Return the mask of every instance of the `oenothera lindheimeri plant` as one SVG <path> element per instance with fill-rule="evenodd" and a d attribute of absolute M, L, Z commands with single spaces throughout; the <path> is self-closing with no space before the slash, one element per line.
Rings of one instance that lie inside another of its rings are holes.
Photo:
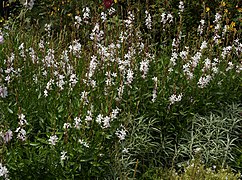
<path fill-rule="evenodd" d="M 149 168 L 153 166 L 171 166 L 179 155 L 176 148 L 180 148 L 179 143 L 191 130 L 187 128 L 191 122 L 191 118 L 195 113 L 204 114 L 215 109 L 228 102 L 237 101 L 241 96 L 241 46 L 240 37 L 228 23 L 221 11 L 211 17 L 204 12 L 200 23 L 193 36 L 185 32 L 183 15 L 186 4 L 180 1 L 177 12 L 160 12 L 153 14 L 146 8 L 142 17 L 137 16 L 137 9 L 130 8 L 123 20 L 113 7 L 100 12 L 87 6 L 80 9 L 80 14 L 74 15 L 72 27 L 73 31 L 61 30 L 56 34 L 51 23 L 46 24 L 38 31 L 32 26 L 30 30 L 14 24 L 9 28 L 3 29 L 1 35 L 4 40 L 0 45 L 0 90 L 1 146 L 0 157 L 2 177 L 37 178 L 41 177 L 46 178 L 123 178 L 138 177 Z M 162 28 L 161 39 L 165 42 L 160 46 L 154 43 L 155 31 Z M 190 154 L 186 150 L 186 154 L 181 160 L 189 158 Z M 213 25 L 215 29 L 210 29 L 209 22 Z M 226 164 L 227 156 L 221 163 Z M 168 32 L 172 28 L 174 33 Z"/>

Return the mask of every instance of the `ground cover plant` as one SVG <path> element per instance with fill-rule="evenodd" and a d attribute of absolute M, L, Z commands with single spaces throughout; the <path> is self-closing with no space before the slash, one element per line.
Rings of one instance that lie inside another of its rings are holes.
<path fill-rule="evenodd" d="M 0 35 L 0 178 L 7 179 L 191 179 L 197 177 L 201 179 L 238 179 L 242 168 L 241 143 L 242 101 L 242 51 L 239 3 L 216 2 L 212 8 L 209 3 L 196 3 L 200 17 L 188 18 L 192 12 L 187 1 L 173 1 L 165 8 L 157 1 L 150 3 L 127 1 L 110 1 L 111 5 L 105 6 L 103 2 L 83 1 L 80 7 L 76 1 L 57 1 L 48 5 L 54 8 L 47 17 L 43 16 L 48 1 L 28 1 L 22 5 L 19 17 L 11 18 L 1 27 Z M 59 11 L 63 5 L 63 11 Z"/>

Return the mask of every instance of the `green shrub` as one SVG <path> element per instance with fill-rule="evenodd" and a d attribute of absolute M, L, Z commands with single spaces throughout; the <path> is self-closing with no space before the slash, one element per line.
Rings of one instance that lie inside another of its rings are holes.
<path fill-rule="evenodd" d="M 233 172 L 228 168 L 222 169 L 215 166 L 214 166 L 210 168 L 206 168 L 202 162 L 197 159 L 193 160 L 184 165 L 184 167 L 182 171 L 178 171 L 178 172 L 174 169 L 168 169 L 164 170 L 162 169 L 150 170 L 152 171 L 146 173 L 143 177 L 143 179 L 148 179 L 175 180 L 189 180 L 193 179 L 204 180 L 225 180 L 227 179 L 232 180 L 236 180 L 240 178 L 242 174 Z"/>
<path fill-rule="evenodd" d="M 146 171 L 158 167 L 174 167 L 193 158 L 194 147 L 204 149 L 202 156 L 206 167 L 214 163 L 218 166 L 225 166 L 229 164 L 236 169 L 233 158 L 238 156 L 235 151 L 240 142 L 235 137 L 240 133 L 238 111 L 227 112 L 228 104 L 241 104 L 242 94 L 240 32 L 221 7 L 215 16 L 204 4 L 201 16 L 205 23 L 204 27 L 198 31 L 198 26 L 189 27 L 191 19 L 186 19 L 188 10 L 184 9 L 174 2 L 169 10 L 150 5 L 142 6 L 133 0 L 113 5 L 114 10 L 104 9 L 100 2 L 71 1 L 71 3 L 59 1 L 37 1 L 31 10 L 23 9 L 18 21 L 13 19 L 1 30 L 0 59 L 0 142 L 1 146 L 0 155 L 1 169 L 8 169 L 10 177 L 37 179 L 44 178 L 75 179 L 94 179 L 141 178 Z M 172 16 L 172 21 L 161 23 L 163 12 L 166 18 Z M 50 14 L 44 9 L 52 7 L 55 13 Z M 225 115 L 219 115 L 218 110 L 222 111 Z M 77 9 L 70 7 L 76 3 Z"/>

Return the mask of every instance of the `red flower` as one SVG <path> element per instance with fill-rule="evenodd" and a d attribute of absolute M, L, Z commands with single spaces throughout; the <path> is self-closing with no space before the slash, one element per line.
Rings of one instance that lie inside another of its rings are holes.
<path fill-rule="evenodd" d="M 106 9 L 108 9 L 112 6 L 113 2 L 113 0 L 104 0 L 103 2 Z"/>

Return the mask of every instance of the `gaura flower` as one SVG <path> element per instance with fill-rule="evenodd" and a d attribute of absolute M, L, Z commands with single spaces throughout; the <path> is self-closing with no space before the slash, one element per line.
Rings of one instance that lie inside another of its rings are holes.
<path fill-rule="evenodd" d="M 0 44 L 3 44 L 4 43 L 4 39 L 2 35 L 0 35 Z"/>

